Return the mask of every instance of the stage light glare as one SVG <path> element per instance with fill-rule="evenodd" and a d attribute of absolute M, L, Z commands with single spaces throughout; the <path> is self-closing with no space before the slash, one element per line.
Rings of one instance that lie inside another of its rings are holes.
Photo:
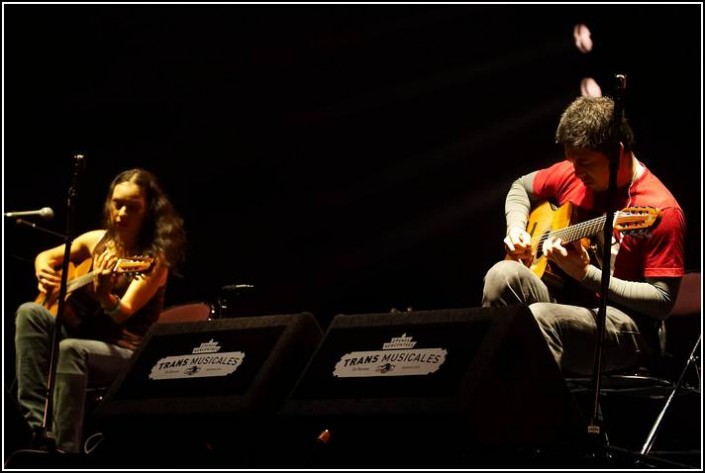
<path fill-rule="evenodd" d="M 591 52 L 593 45 L 590 29 L 584 24 L 579 23 L 574 26 L 573 35 L 577 49 L 584 54 Z"/>
<path fill-rule="evenodd" d="M 601 97 L 602 95 L 601 87 L 594 78 L 590 77 L 586 77 L 581 80 L 580 89 L 582 96 Z"/>

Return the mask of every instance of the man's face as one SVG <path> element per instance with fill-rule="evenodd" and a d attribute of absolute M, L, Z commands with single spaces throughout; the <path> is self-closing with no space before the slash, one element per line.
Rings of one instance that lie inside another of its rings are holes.
<path fill-rule="evenodd" d="M 572 150 L 568 149 L 566 152 L 566 158 L 572 162 L 576 176 L 581 180 L 586 187 L 596 192 L 604 191 L 608 189 L 609 181 L 609 159 L 605 154 L 597 151 L 585 150 Z"/>

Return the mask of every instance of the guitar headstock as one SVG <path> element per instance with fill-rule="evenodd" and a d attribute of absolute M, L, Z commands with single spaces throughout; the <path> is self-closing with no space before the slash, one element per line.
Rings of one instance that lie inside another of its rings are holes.
<path fill-rule="evenodd" d="M 661 210 L 651 207 L 627 207 L 616 213 L 614 224 L 614 229 L 626 235 L 637 236 L 648 236 L 650 230 L 656 226 L 661 219 Z"/>
<path fill-rule="evenodd" d="M 135 256 L 127 258 L 122 258 L 117 261 L 113 272 L 124 274 L 129 273 L 143 273 L 149 271 L 154 263 L 154 258 L 146 256 Z"/>

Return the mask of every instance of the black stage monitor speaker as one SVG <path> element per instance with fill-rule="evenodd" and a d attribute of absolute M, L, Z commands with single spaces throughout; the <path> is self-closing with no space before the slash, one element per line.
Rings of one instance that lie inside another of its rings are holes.
<path fill-rule="evenodd" d="M 231 318 L 197 322 L 158 324 L 152 327 L 132 359 L 128 370 L 116 380 L 94 413 L 93 420 L 104 439 L 92 456 L 99 465 L 114 468 L 208 468 L 257 466 L 274 456 L 262 453 L 262 441 L 276 431 L 276 418 L 279 410 L 322 339 L 324 333 L 310 313 Z"/>
<path fill-rule="evenodd" d="M 311 313 L 246 317 L 185 323 L 155 324 L 133 357 L 129 368 L 111 387 L 95 414 L 97 419 L 170 415 L 246 414 L 275 411 L 285 399 L 321 340 L 323 332 Z"/>
<path fill-rule="evenodd" d="M 359 426 L 347 430 L 350 442 L 365 441 L 355 451 L 368 451 L 375 445 L 388 456 L 401 448 L 407 456 L 414 451 L 431 449 L 440 445 L 455 446 L 547 445 L 581 437 L 585 427 L 583 416 L 574 401 L 529 309 L 524 306 L 501 308 L 452 309 L 403 313 L 339 315 L 333 319 L 318 350 L 282 408 L 283 415 L 293 418 L 318 419 L 317 427 L 326 428 L 334 425 Z M 336 433 L 331 430 L 331 443 Z"/>

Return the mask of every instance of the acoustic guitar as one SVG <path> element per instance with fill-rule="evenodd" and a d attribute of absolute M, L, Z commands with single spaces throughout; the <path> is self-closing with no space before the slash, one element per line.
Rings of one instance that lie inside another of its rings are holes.
<path fill-rule="evenodd" d="M 542 278 L 551 272 L 551 276 L 555 276 L 548 266 L 548 260 L 543 253 L 543 244 L 548 238 L 553 237 L 562 238 L 563 245 L 580 240 L 583 246 L 588 247 L 592 244 L 590 238 L 603 231 L 606 220 L 606 215 L 577 223 L 571 225 L 571 220 L 575 219 L 576 214 L 570 201 L 557 208 L 547 201 L 535 207 L 530 214 L 527 226 L 527 231 L 531 236 L 531 257 L 521 260 L 533 273 Z M 613 228 L 624 235 L 643 237 L 647 236 L 658 223 L 661 216 L 661 210 L 650 207 L 628 207 L 614 213 Z"/>
<path fill-rule="evenodd" d="M 77 265 L 72 262 L 68 264 L 67 285 L 64 313 L 64 325 L 75 329 L 80 326 L 82 319 L 98 309 L 99 304 L 87 295 L 82 295 L 81 289 L 91 283 L 97 275 L 97 271 L 90 271 L 92 264 L 92 258 L 89 258 Z M 132 277 L 150 270 L 154 262 L 153 257 L 139 256 L 118 259 L 112 272 Z M 58 312 L 59 292 L 58 288 L 50 293 L 39 293 L 35 301 L 56 316 Z"/>

